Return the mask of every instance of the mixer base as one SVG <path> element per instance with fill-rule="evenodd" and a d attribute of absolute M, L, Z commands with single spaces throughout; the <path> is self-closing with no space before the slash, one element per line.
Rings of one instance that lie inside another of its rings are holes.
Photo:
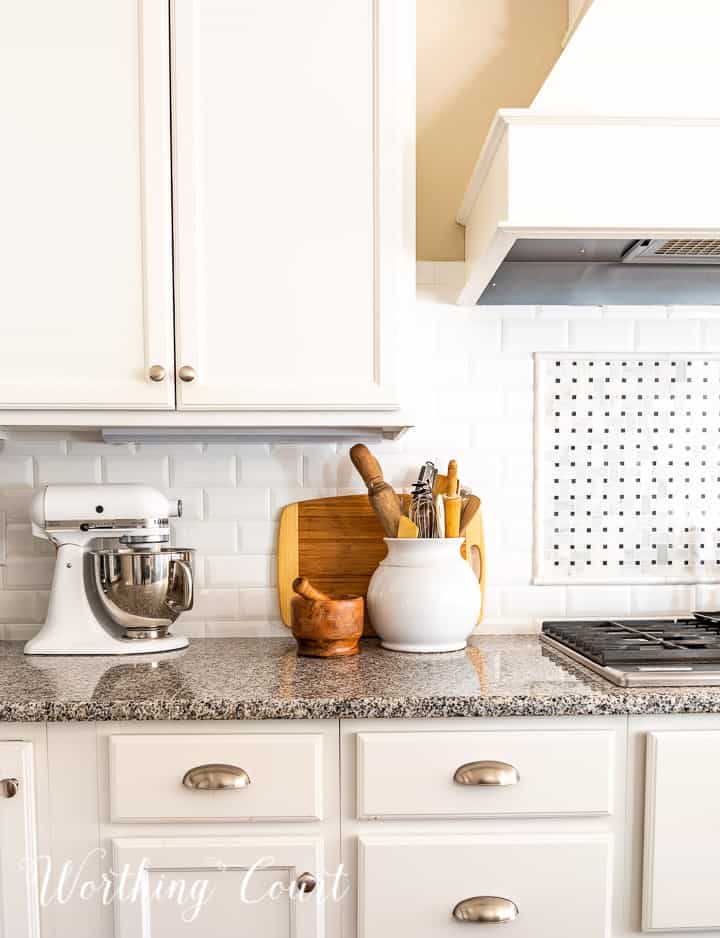
<path fill-rule="evenodd" d="M 27 655 L 77 655 L 81 656 L 102 655 L 121 655 L 154 654 L 186 648 L 190 642 L 183 636 L 167 636 L 163 638 L 148 638 L 143 640 L 119 638 L 115 638 L 106 634 L 93 636 L 91 640 L 83 642 L 64 642 L 58 643 L 51 639 L 43 638 L 42 632 L 27 643 L 24 650 Z"/>

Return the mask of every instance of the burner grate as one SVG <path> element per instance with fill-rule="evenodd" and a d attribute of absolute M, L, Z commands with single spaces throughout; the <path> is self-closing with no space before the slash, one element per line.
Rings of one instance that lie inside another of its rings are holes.
<path fill-rule="evenodd" d="M 544 622 L 542 628 L 543 633 L 599 665 L 682 663 L 720 662 L 720 614 L 699 614 L 693 618 L 607 621 Z"/>

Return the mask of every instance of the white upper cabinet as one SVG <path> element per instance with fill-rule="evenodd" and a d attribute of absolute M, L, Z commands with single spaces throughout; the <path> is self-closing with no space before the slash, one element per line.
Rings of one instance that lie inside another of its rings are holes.
<path fill-rule="evenodd" d="M 0 268 L 0 407 L 8 409 L 163 409 L 173 407 L 172 263 L 167 1 L 155 0 L 0 0 L 0 118 L 3 142 L 0 158 Z M 149 380 L 153 364 L 165 369 L 165 381 Z"/>
<path fill-rule="evenodd" d="M 413 96 L 414 2 L 404 0 L 175 0 L 171 4 L 173 65 L 174 210 L 178 407 L 183 410 L 388 410 L 398 406 L 393 362 L 399 315 L 412 296 L 414 249 L 414 133 Z"/>

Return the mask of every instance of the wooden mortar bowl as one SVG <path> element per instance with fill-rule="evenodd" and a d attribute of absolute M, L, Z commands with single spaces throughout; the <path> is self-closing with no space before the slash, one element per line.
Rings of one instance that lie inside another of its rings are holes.
<path fill-rule="evenodd" d="M 346 596 L 338 598 L 318 599 L 311 599 L 297 595 L 291 599 L 291 630 L 298 644 L 298 655 L 325 658 L 349 656 L 359 654 L 358 642 L 363 633 L 364 617 L 364 598 L 360 596 Z"/>

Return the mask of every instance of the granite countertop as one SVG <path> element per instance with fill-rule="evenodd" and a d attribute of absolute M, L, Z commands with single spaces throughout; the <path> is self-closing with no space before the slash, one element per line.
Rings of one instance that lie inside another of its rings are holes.
<path fill-rule="evenodd" d="M 533 716 L 686 713 L 720 713 L 720 687 L 621 689 L 540 645 L 536 636 L 477 636 L 466 651 L 434 655 L 412 655 L 384 651 L 374 639 L 363 643 L 360 656 L 333 660 L 298 658 L 291 638 L 236 638 L 196 640 L 185 650 L 163 654 L 134 657 L 25 657 L 22 642 L 0 642 L 0 721 L 204 720 L 488 716 Z"/>

